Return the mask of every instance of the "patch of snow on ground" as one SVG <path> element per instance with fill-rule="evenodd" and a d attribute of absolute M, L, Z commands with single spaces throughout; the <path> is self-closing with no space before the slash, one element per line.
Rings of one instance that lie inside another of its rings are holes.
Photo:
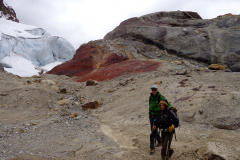
<path fill-rule="evenodd" d="M 34 75 L 38 75 L 38 71 L 39 72 L 32 63 L 21 56 L 16 54 L 12 52 L 11 51 L 10 55 L 9 55 L 2 59 L 2 62 L 11 66 L 13 67 L 11 68 L 4 68 L 5 71 L 9 72 L 22 77 L 26 77 Z"/>
<path fill-rule="evenodd" d="M 60 64 L 62 64 L 62 62 L 54 62 L 49 64 L 48 64 L 42 67 L 40 67 L 41 69 L 49 71 L 55 67 L 56 66 Z"/>

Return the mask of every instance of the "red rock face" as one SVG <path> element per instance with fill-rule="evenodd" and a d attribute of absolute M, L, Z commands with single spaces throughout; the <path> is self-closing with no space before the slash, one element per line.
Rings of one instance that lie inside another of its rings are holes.
<path fill-rule="evenodd" d="M 93 79 L 99 81 L 105 81 L 110 80 L 119 76 L 124 75 L 122 74 L 127 74 L 143 72 L 152 71 L 157 70 L 160 66 L 160 64 L 161 63 L 148 60 L 129 60 L 114 64 L 101 68 L 100 68 L 96 71 L 94 71 L 84 76 L 78 77 L 76 80 L 80 82 L 83 82 L 88 80 L 89 79 Z"/>
<path fill-rule="evenodd" d="M 87 44 L 82 46 L 77 50 L 75 55 L 72 60 L 66 62 L 58 66 L 57 66 L 47 73 L 50 74 L 64 75 L 73 76 L 77 76 L 76 81 L 82 82 L 86 81 L 90 79 L 100 81 L 104 81 L 112 79 L 124 74 L 128 74 L 135 73 L 151 71 L 157 70 L 161 65 L 160 62 L 153 61 L 149 60 L 131 60 L 125 55 L 121 53 L 110 53 L 104 46 L 102 47 L 99 45 Z"/>

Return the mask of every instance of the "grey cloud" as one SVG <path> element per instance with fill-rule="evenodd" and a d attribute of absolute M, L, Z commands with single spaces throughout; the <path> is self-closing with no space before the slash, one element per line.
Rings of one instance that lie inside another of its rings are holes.
<path fill-rule="evenodd" d="M 41 27 L 45 29 L 53 35 L 57 35 L 62 37 L 69 41 L 76 49 L 83 43 L 87 43 L 88 41 L 103 38 L 103 36 L 113 29 L 126 19 L 133 17 L 138 17 L 147 14 L 155 12 L 164 11 L 174 11 L 178 10 L 185 11 L 191 11 L 198 12 L 202 18 L 206 19 L 209 18 L 214 18 L 220 15 L 228 13 L 239 14 L 238 6 L 240 6 L 240 1 L 236 0 L 180 0 L 168 0 L 170 1 L 162 0 L 158 0 L 150 7 L 138 12 L 134 12 L 130 10 L 125 12 L 129 12 L 127 16 L 123 19 L 119 21 L 104 28 L 98 28 L 98 24 L 94 23 L 89 23 L 92 25 L 96 25 L 96 29 L 102 34 L 103 33 L 102 37 L 98 37 L 91 35 L 87 34 L 84 30 L 88 24 L 82 24 L 72 21 L 68 21 L 60 22 L 57 20 L 58 16 L 63 14 L 67 11 L 64 4 L 67 2 L 78 3 L 82 0 L 5 0 L 5 2 L 14 8 L 16 12 L 17 16 L 21 23 Z M 94 22 L 94 19 L 91 19 L 91 22 Z M 112 18 L 107 21 L 111 22 Z M 91 8 L 88 9 L 91 10 Z"/>

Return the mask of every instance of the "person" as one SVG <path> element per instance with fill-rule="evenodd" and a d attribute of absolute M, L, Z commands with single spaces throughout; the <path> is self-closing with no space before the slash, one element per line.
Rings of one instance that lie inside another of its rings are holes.
<path fill-rule="evenodd" d="M 161 145 L 161 139 L 159 133 L 160 132 L 156 132 L 158 131 L 153 130 L 153 125 L 154 119 L 156 119 L 156 123 L 158 126 L 158 122 L 160 118 L 160 113 L 161 111 L 159 107 L 159 102 L 164 99 L 166 98 L 158 91 L 158 87 L 155 85 L 154 84 L 151 88 L 151 91 L 149 99 L 149 118 L 151 130 L 150 139 L 150 154 L 153 154 L 155 151 L 155 147 L 154 138 L 156 137 L 158 143 L 157 143 L 156 147 L 162 146 Z M 173 106 L 169 103 L 168 104 L 169 106 Z"/>
<path fill-rule="evenodd" d="M 175 151 L 171 148 L 170 148 L 172 140 L 173 134 L 175 131 L 175 126 L 178 126 L 179 124 L 179 120 L 177 116 L 174 111 L 169 108 L 169 104 L 167 100 L 165 99 L 161 101 L 160 100 L 159 107 L 161 111 L 161 112 L 159 124 L 159 128 L 161 129 L 161 139 L 162 143 L 161 156 L 163 160 L 167 160 L 171 157 L 174 152 Z"/>

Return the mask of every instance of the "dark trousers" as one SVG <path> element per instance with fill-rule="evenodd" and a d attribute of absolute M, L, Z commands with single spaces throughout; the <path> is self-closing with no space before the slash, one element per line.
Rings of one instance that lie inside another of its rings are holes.
<path fill-rule="evenodd" d="M 157 116 L 150 115 L 149 118 L 151 127 L 150 142 L 150 148 L 154 149 L 155 148 L 154 144 L 154 140 L 155 136 L 156 138 L 159 144 L 160 142 L 161 144 L 161 138 L 158 131 L 158 125 L 159 127 L 158 123 L 157 123 L 156 123 L 157 127 L 157 129 L 155 130 L 153 130 L 153 124 L 155 117 L 157 121 L 155 121 L 158 122 L 158 121 L 160 118 L 161 117 Z"/>
<path fill-rule="evenodd" d="M 165 134 L 162 130 L 161 134 L 162 136 L 162 145 L 161 156 L 163 160 L 168 160 L 174 152 L 175 151 L 171 148 L 170 148 L 173 136 L 174 131 L 166 133 Z"/>

